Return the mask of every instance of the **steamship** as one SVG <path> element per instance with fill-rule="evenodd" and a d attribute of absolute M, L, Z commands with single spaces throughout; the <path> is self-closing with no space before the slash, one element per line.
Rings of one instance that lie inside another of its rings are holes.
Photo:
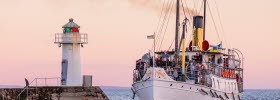
<path fill-rule="evenodd" d="M 137 60 L 136 67 L 133 71 L 133 83 L 131 89 L 133 93 L 133 99 L 136 95 L 141 100 L 240 100 L 243 92 L 243 55 L 241 51 L 237 49 L 231 49 L 223 48 L 222 43 L 214 45 L 210 44 L 205 38 L 206 6 L 206 0 L 204 0 L 204 12 L 203 16 L 193 16 L 192 28 L 192 38 L 189 44 L 186 45 L 186 41 L 185 36 L 188 18 L 185 18 L 182 23 L 182 33 L 181 38 L 179 41 L 180 12 L 181 0 L 176 0 L 176 19 L 175 44 L 175 50 L 160 51 L 156 51 L 154 49 L 152 53 L 148 53 L 143 56 L 142 59 Z M 154 35 L 148 37 L 155 39 L 155 33 Z M 184 46 L 188 45 L 188 47 Z M 155 49 L 155 42 L 154 44 Z"/>

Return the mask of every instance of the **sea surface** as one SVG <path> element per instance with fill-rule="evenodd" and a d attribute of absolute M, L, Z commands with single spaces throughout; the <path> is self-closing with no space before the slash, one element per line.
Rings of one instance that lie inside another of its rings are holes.
<path fill-rule="evenodd" d="M 275 90 L 263 89 L 246 89 L 241 98 L 243 99 L 241 100 L 280 100 L 280 91 L 279 89 Z M 132 100 L 133 94 L 130 88 L 128 87 L 101 87 L 102 89 L 105 93 L 110 99 L 111 100 Z M 135 100 L 139 100 L 136 95 Z"/>

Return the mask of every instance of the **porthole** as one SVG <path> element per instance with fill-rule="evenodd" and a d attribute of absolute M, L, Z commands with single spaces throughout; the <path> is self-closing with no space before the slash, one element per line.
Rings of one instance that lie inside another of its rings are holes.
<path fill-rule="evenodd" d="M 184 86 L 181 86 L 182 89 Z"/>
<path fill-rule="evenodd" d="M 172 84 L 169 85 L 172 86 Z"/>

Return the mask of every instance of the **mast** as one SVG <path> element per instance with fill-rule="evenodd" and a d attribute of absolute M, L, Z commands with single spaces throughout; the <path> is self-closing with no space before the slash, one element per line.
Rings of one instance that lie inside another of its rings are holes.
<path fill-rule="evenodd" d="M 179 52 L 178 47 L 178 40 L 179 30 L 179 26 L 180 22 L 179 24 L 180 16 L 179 12 L 180 10 L 180 0 L 177 0 L 176 9 L 176 23 L 175 38 L 175 62 L 177 65 L 178 61 L 178 56 Z"/>
<path fill-rule="evenodd" d="M 203 40 L 205 40 L 205 34 L 206 26 L 205 28 L 206 24 L 206 6 L 207 2 L 208 1 L 204 0 L 204 15 L 202 16 L 204 16 L 203 29 Z"/>

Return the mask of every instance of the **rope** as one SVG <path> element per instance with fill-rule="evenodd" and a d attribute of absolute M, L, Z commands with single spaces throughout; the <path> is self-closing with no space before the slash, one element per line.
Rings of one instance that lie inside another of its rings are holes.
<path fill-rule="evenodd" d="M 172 0 L 169 5 L 167 9 L 167 11 L 164 17 L 163 24 L 162 23 L 161 27 L 159 31 L 159 35 L 157 37 L 156 41 L 156 45 L 159 45 L 159 40 L 160 40 L 163 28 L 165 25 L 167 17 L 168 14 L 171 13 L 171 7 L 173 7 L 172 3 L 173 5 L 173 0 Z"/>
<path fill-rule="evenodd" d="M 215 29 L 216 32 L 218 37 L 219 41 L 221 41 L 217 28 L 217 27 L 214 20 L 211 10 L 209 6 L 208 2 L 206 2 L 208 6 L 209 11 L 213 22 Z"/>
<path fill-rule="evenodd" d="M 162 15 L 165 7 L 166 0 L 164 0 L 164 3 L 163 1 L 161 12 L 160 17 L 158 21 L 157 27 L 156 28 L 155 33 L 157 33 L 159 26 L 161 22 Z M 152 46 L 153 49 L 154 45 L 154 43 Z M 152 49 L 151 48 L 151 50 L 152 50 Z"/>
<path fill-rule="evenodd" d="M 185 18 L 187 18 L 185 12 L 184 5 L 183 4 L 183 0 L 181 0 L 182 4 L 181 2 L 183 10 L 183 11 Z"/>
<path fill-rule="evenodd" d="M 216 9 L 218 13 L 218 16 L 219 20 L 222 30 L 222 32 L 225 38 L 226 38 L 226 33 L 225 33 L 223 25 L 221 21 L 220 13 L 218 7 L 218 6 L 215 0 L 214 0 L 215 6 L 216 4 Z M 228 43 L 227 39 L 224 39 L 227 45 L 231 48 L 231 46 L 229 42 Z"/>
<path fill-rule="evenodd" d="M 161 11 L 159 20 L 158 21 L 157 27 L 155 31 L 155 33 L 158 29 L 160 24 L 160 22 L 162 15 L 164 9 L 165 3 L 166 0 L 164 0 Z"/>
<path fill-rule="evenodd" d="M 159 30 L 157 30 L 156 35 L 157 33 L 157 37 L 155 37 L 156 41 L 155 39 L 157 45 L 158 39 L 159 39 L 161 35 L 161 31 L 163 26 L 165 23 L 166 18 L 166 14 L 165 14 L 161 25 Z M 167 7 L 168 9 L 168 5 L 169 5 L 167 2 Z M 171 0 L 169 0 L 169 1 L 170 1 Z M 164 7 L 163 8 L 164 10 Z"/>
<path fill-rule="evenodd" d="M 166 33 L 167 27 L 169 25 L 169 21 L 170 19 L 171 13 L 169 13 L 168 18 L 167 24 L 165 28 L 165 30 L 161 41 L 159 49 L 161 50 L 161 47 Z M 171 11 L 173 7 L 172 5 L 171 9 Z"/>

